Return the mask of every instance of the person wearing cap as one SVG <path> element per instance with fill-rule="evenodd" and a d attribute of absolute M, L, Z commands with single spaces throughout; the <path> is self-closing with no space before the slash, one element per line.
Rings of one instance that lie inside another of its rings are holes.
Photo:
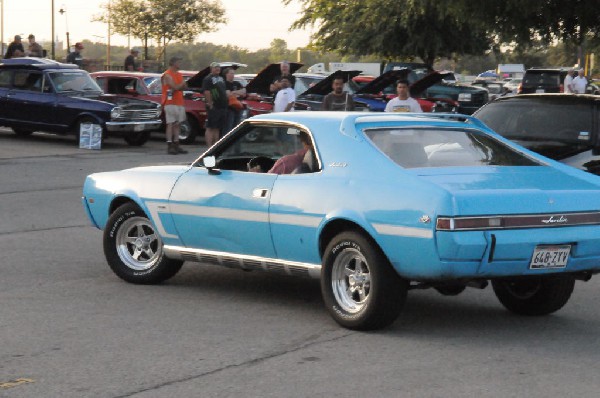
<path fill-rule="evenodd" d="M 42 46 L 35 41 L 35 36 L 31 33 L 28 37 L 29 44 L 28 49 L 26 52 L 27 56 L 34 57 L 39 57 L 39 58 L 43 57 L 43 50 Z"/>
<path fill-rule="evenodd" d="M 587 79 L 586 79 L 584 70 L 583 68 L 578 70 L 578 76 L 573 79 L 573 92 L 579 94 L 585 94 L 588 83 Z"/>
<path fill-rule="evenodd" d="M 169 61 L 169 68 L 165 71 L 161 77 L 162 89 L 162 104 L 164 108 L 166 127 L 166 131 L 167 153 L 173 155 L 189 153 L 181 148 L 180 149 L 179 138 L 181 123 L 186 122 L 183 91 L 187 86 L 182 74 L 179 71 L 182 58 L 178 57 L 172 57 Z"/>
<path fill-rule="evenodd" d="M 573 70 L 572 68 L 568 70 L 563 83 L 563 89 L 564 93 L 573 93 L 573 80 L 574 68 Z"/>
<path fill-rule="evenodd" d="M 25 55 L 25 51 L 22 43 L 20 35 L 15 35 L 14 37 L 14 41 L 9 44 L 6 52 L 4 56 L 5 59 L 13 58 L 17 57 L 21 57 Z"/>
<path fill-rule="evenodd" d="M 77 42 L 74 47 L 74 51 L 68 54 L 66 61 L 68 63 L 75 64 L 82 68 L 83 62 L 83 55 L 82 57 L 81 52 L 84 48 L 84 47 L 81 42 Z"/>
<path fill-rule="evenodd" d="M 210 147 L 216 143 L 225 129 L 227 124 L 227 111 L 229 103 L 228 96 L 228 91 L 226 87 L 225 81 L 220 74 L 220 65 L 216 62 L 210 63 L 210 74 L 203 80 L 202 91 L 204 92 L 207 111 L 207 115 L 205 135 L 205 140 L 208 147 Z"/>
<path fill-rule="evenodd" d="M 124 65 L 124 70 L 127 71 L 143 71 L 143 69 L 136 60 L 137 57 L 140 51 L 136 48 L 132 48 L 129 55 L 125 58 Z"/>
<path fill-rule="evenodd" d="M 270 87 L 270 92 L 275 93 L 281 88 L 280 81 L 283 76 L 287 77 L 291 88 L 294 88 L 296 80 L 294 76 L 290 72 L 290 65 L 288 61 L 281 61 L 280 64 L 280 74 L 276 75 Z"/>
<path fill-rule="evenodd" d="M 325 96 L 322 103 L 322 111 L 355 111 L 355 104 L 351 95 L 347 92 L 343 90 L 344 86 L 344 78 L 341 74 L 333 78 L 332 85 L 332 89 L 333 91 Z"/>

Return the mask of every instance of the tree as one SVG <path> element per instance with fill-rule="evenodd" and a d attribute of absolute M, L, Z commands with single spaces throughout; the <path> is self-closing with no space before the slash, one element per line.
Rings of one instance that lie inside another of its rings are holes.
<path fill-rule="evenodd" d="M 204 32 L 214 31 L 218 25 L 226 22 L 225 11 L 219 0 L 114 0 L 109 4 L 103 4 L 104 13 L 98 16 L 94 20 L 110 23 L 113 31 L 119 34 L 126 35 L 130 34 L 140 39 L 152 38 L 163 45 L 163 56 L 165 46 L 172 41 L 186 42 L 191 43 L 199 35 Z"/>
<path fill-rule="evenodd" d="M 404 57 L 409 59 L 417 56 L 431 65 L 438 56 L 450 57 L 456 54 L 480 54 L 489 49 L 492 43 L 485 29 L 479 24 L 474 24 L 466 18 L 460 18 L 446 11 L 446 6 L 452 2 L 444 0 L 300 0 L 303 4 L 303 15 L 292 25 L 292 29 L 310 26 L 319 28 L 311 38 L 311 45 L 320 50 L 331 51 L 364 56 L 373 54 L 388 58 Z M 283 0 L 286 5 L 292 0 Z"/>

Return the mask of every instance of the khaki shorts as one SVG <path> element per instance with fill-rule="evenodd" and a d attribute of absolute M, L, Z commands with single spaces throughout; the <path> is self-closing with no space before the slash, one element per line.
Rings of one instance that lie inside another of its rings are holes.
<path fill-rule="evenodd" d="M 186 115 L 184 106 L 174 105 L 165 105 L 164 109 L 165 115 L 165 120 L 166 124 L 170 124 L 178 122 L 181 123 L 186 121 Z"/>

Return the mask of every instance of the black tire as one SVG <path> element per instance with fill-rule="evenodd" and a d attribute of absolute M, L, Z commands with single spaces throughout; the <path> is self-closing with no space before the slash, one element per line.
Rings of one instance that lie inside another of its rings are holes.
<path fill-rule="evenodd" d="M 463 292 L 466 288 L 466 286 L 461 284 L 447 284 L 449 285 L 444 285 L 435 287 L 435 291 L 436 290 L 441 294 L 445 296 L 456 296 Z"/>
<path fill-rule="evenodd" d="M 164 281 L 174 276 L 183 265 L 182 261 L 170 259 L 164 256 L 162 240 L 146 215 L 135 203 L 128 203 L 119 207 L 110 217 L 104 231 L 103 243 L 105 256 L 113 272 L 122 279 L 128 282 L 136 284 L 156 284 Z"/>
<path fill-rule="evenodd" d="M 347 328 L 357 330 L 371 330 L 380 329 L 393 323 L 401 311 L 406 300 L 408 288 L 408 282 L 400 278 L 379 248 L 367 238 L 358 232 L 348 231 L 335 236 L 328 245 L 324 254 L 321 281 L 321 290 L 326 307 L 336 322 Z"/>
<path fill-rule="evenodd" d="M 562 308 L 568 301 L 574 289 L 575 279 L 570 276 L 552 276 L 548 277 L 540 277 L 510 280 L 493 280 L 492 284 L 494 292 L 502 305 L 512 312 L 523 315 L 537 316 L 550 314 Z"/>
<path fill-rule="evenodd" d="M 12 128 L 13 131 L 17 136 L 22 137 L 30 136 L 34 131 L 20 128 Z"/>
<path fill-rule="evenodd" d="M 149 139 L 151 135 L 152 134 L 148 131 L 144 131 L 146 132 L 141 132 L 130 134 L 124 136 L 124 140 L 131 146 L 141 146 L 145 144 Z"/>
<path fill-rule="evenodd" d="M 179 139 L 180 143 L 185 144 L 193 144 L 200 130 L 198 121 L 192 116 L 188 115 L 187 120 L 180 125 L 180 130 Z"/>

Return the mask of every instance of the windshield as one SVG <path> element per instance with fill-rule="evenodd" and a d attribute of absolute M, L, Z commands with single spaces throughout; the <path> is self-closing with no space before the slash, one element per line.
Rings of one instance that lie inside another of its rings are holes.
<path fill-rule="evenodd" d="M 148 77 L 144 78 L 144 82 L 148 89 L 151 95 L 157 95 L 162 94 L 162 88 L 160 79 L 157 75 L 157 77 Z"/>
<path fill-rule="evenodd" d="M 375 146 L 396 163 L 404 168 L 464 166 L 528 166 L 539 165 L 539 163 L 484 133 L 474 130 L 432 129 L 424 129 L 408 128 L 404 129 L 382 128 L 366 130 L 365 132 Z"/>
<path fill-rule="evenodd" d="M 101 88 L 96 83 L 87 72 L 79 70 L 72 71 L 52 72 L 48 74 L 58 93 L 65 92 L 102 92 Z"/>
<path fill-rule="evenodd" d="M 527 100 L 505 101 L 490 104 L 479 111 L 476 116 L 487 125 L 501 135 L 510 139 L 529 141 L 551 141 L 581 144 L 591 144 L 593 128 L 593 110 L 592 105 L 581 102 L 565 101 L 556 99 L 552 101 L 536 100 Z"/>
<path fill-rule="evenodd" d="M 296 76 L 296 80 L 295 84 L 294 89 L 297 95 L 301 94 L 317 83 L 325 78 L 325 76 L 310 76 L 312 77 L 305 76 L 299 77 L 301 76 Z"/>

